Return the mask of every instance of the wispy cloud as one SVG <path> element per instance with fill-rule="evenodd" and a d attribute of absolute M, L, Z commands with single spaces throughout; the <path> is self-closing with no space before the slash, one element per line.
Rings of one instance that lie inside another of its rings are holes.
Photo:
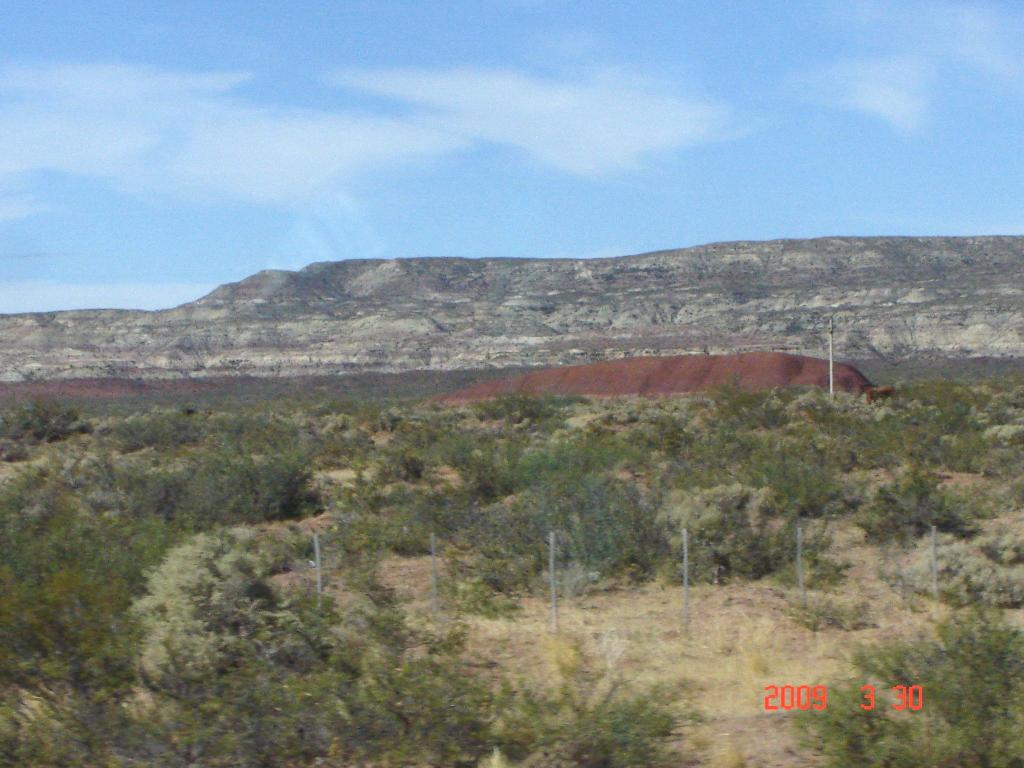
<path fill-rule="evenodd" d="M 123 283 L 89 284 L 26 280 L 22 281 L 0 281 L 0 314 L 31 312 L 44 312 L 56 310 L 101 308 L 108 309 L 161 309 L 173 307 L 197 299 L 214 289 L 216 285 L 196 283 Z"/>
<path fill-rule="evenodd" d="M 0 183 L 35 191 L 31 182 L 41 171 L 92 177 L 127 192 L 170 194 L 192 200 L 229 199 L 277 205 L 305 203 L 359 173 L 425 158 L 438 157 L 484 142 L 519 148 L 540 163 L 573 174 L 592 174 L 634 168 L 647 156 L 722 137 L 727 131 L 728 113 L 721 105 L 671 95 L 638 79 L 607 71 L 584 79 L 537 77 L 513 70 L 378 70 L 341 73 L 332 82 L 346 89 L 388 97 L 405 104 L 405 113 L 348 109 L 304 109 L 257 103 L 243 96 L 251 75 L 243 72 L 178 73 L 124 65 L 57 65 L 0 69 Z M 39 211 L 46 201 L 27 195 L 0 196 L 0 219 L 14 219 Z"/>
<path fill-rule="evenodd" d="M 6 221 L 24 218 L 47 210 L 47 206 L 43 204 L 29 194 L 5 194 L 0 191 L 0 221 Z"/>
<path fill-rule="evenodd" d="M 804 96 L 833 106 L 863 112 L 882 119 L 901 132 L 911 133 L 921 126 L 928 107 L 929 91 L 933 75 L 931 65 L 918 56 L 895 56 L 843 61 L 821 70 L 795 77 L 791 83 Z"/>
<path fill-rule="evenodd" d="M 868 2 L 844 4 L 838 16 L 865 50 L 865 55 L 847 58 L 794 77 L 790 83 L 806 97 L 829 106 L 862 112 L 884 120 L 899 132 L 912 133 L 924 127 L 929 112 L 941 97 L 943 84 L 951 78 L 968 77 L 980 86 L 1008 87 L 1019 92 L 1024 84 L 1024 51 L 1018 42 L 1024 37 L 1024 13 L 979 3 L 937 2 L 888 3 Z"/>
<path fill-rule="evenodd" d="M 0 179 L 26 179 L 36 172 L 51 171 L 100 178 L 124 190 L 166 192 L 190 198 L 218 197 L 283 205 L 312 196 L 338 179 L 367 168 L 447 152 L 459 146 L 459 139 L 431 127 L 374 115 L 255 105 L 239 97 L 236 90 L 250 79 L 245 73 L 179 74 L 128 66 L 72 65 L 0 70 Z M 29 212 L 25 198 L 7 204 L 8 217 Z"/>
<path fill-rule="evenodd" d="M 518 148 L 542 164 L 574 174 L 591 175 L 636 168 L 645 157 L 731 136 L 730 113 L 723 105 L 702 99 L 688 99 L 667 92 L 640 78 L 614 70 L 602 70 L 580 80 L 540 77 L 513 70 L 469 68 L 447 70 L 389 69 L 338 72 L 335 83 L 397 100 L 413 108 L 417 122 L 468 140 Z"/>

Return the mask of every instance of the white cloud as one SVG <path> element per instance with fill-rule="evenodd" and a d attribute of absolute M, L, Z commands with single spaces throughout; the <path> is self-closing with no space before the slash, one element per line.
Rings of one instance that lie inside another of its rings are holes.
<path fill-rule="evenodd" d="M 239 73 L 183 75 L 136 67 L 88 65 L 9 69 L 0 71 L 0 179 L 24 179 L 34 172 L 51 171 L 101 178 L 125 190 L 167 192 L 191 198 L 209 196 L 281 204 L 303 201 L 338 180 L 368 167 L 447 152 L 459 146 L 459 140 L 433 128 L 374 115 L 255 106 L 239 98 L 234 91 L 249 78 Z"/>
<path fill-rule="evenodd" d="M 893 44 L 903 50 L 913 50 L 934 60 L 964 68 L 985 79 L 1004 82 L 1018 80 L 1024 73 L 1024 53 L 1019 42 L 1024 35 L 1024 16 L 1017 10 L 980 3 L 948 2 L 915 2 L 908 4 L 889 6 L 879 12 L 879 21 L 888 32 Z"/>
<path fill-rule="evenodd" d="M 845 61 L 815 73 L 796 78 L 793 84 L 804 95 L 818 101 L 835 106 L 866 113 L 884 120 L 901 132 L 913 132 L 920 127 L 928 107 L 928 90 L 933 74 L 928 62 L 918 57 L 906 56 Z"/>
<path fill-rule="evenodd" d="M 728 109 L 707 100 L 687 99 L 664 92 L 642 79 L 607 70 L 582 79 L 541 78 L 512 70 L 464 68 L 438 71 L 415 69 L 386 69 L 337 73 L 335 80 L 339 85 L 389 97 L 419 109 L 418 122 L 472 140 L 519 148 L 543 164 L 574 174 L 589 175 L 635 168 L 647 156 L 730 136 Z"/>
<path fill-rule="evenodd" d="M 214 284 L 190 283 L 139 283 L 75 284 L 45 281 L 0 281 L 0 314 L 53 311 L 57 310 L 102 308 L 107 309 L 161 309 L 173 307 L 199 298 L 215 288 Z"/>
<path fill-rule="evenodd" d="M 0 193 L 0 222 L 24 218 L 47 210 L 47 207 L 32 196 L 27 194 L 8 194 Z"/>
<path fill-rule="evenodd" d="M 1024 50 L 1018 42 L 1024 37 L 1024 16 L 1018 12 L 979 3 L 935 2 L 889 3 L 863 2 L 842 5 L 838 15 L 866 55 L 845 59 L 793 78 L 791 84 L 807 97 L 830 106 L 862 112 L 880 118 L 902 133 L 919 131 L 949 81 L 966 77 L 979 87 L 1009 87 L 1018 91 L 1024 83 Z"/>
<path fill-rule="evenodd" d="M 287 202 L 327 188 L 340 177 L 395 162 L 445 153 L 458 147 L 464 142 L 441 131 L 388 118 L 308 113 L 283 113 L 267 110 L 245 109 L 223 114 L 195 128 L 168 169 L 173 183 L 198 191 L 207 190 L 269 202 Z"/>
<path fill-rule="evenodd" d="M 0 184 L 38 192 L 33 183 L 41 171 L 96 178 L 126 192 L 173 194 L 190 200 L 229 199 L 280 205 L 307 203 L 355 175 L 382 166 L 444 155 L 482 141 L 518 147 L 543 164 L 571 173 L 590 174 L 635 167 L 644 156 L 722 137 L 726 110 L 712 103 L 669 96 L 634 78 L 606 73 L 580 80 L 538 78 L 514 71 L 477 70 L 390 70 L 348 72 L 337 79 L 345 87 L 398 99 L 409 107 L 404 116 L 349 110 L 305 109 L 259 104 L 239 94 L 251 76 L 237 72 L 186 74 L 122 65 L 56 65 L 0 68 Z M 0 198 L 0 216 L 10 219 L 36 212 L 43 204 L 24 197 Z"/>

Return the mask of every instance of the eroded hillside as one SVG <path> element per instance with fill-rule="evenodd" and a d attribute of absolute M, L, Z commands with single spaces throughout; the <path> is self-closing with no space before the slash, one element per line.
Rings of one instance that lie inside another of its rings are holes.
<path fill-rule="evenodd" d="M 822 355 L 824 317 L 834 315 L 841 359 L 1024 356 L 1024 237 L 974 237 L 970 238 L 837 238 L 725 243 L 618 258 L 581 260 L 419 258 L 389 261 L 367 260 L 317 263 L 297 272 L 266 271 L 220 288 L 193 303 L 160 312 L 103 310 L 0 316 L 0 379 L 125 376 L 308 375 L 355 372 L 557 365 L 633 355 L 775 350 Z"/>

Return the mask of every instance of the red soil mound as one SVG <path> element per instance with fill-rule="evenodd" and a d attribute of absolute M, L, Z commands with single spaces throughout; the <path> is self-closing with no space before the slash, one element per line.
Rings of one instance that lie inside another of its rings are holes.
<path fill-rule="evenodd" d="M 776 352 L 755 352 L 733 355 L 697 355 L 666 357 L 641 357 L 599 362 L 592 364 L 539 370 L 507 380 L 489 381 L 437 398 L 436 402 L 458 404 L 505 394 L 571 394 L 601 396 L 641 395 L 655 396 L 704 390 L 717 385 L 733 384 L 747 390 L 761 390 L 789 386 L 807 386 L 828 387 L 828 361 L 822 359 Z M 870 385 L 868 379 L 852 366 L 836 362 L 834 370 L 836 390 L 859 392 Z"/>

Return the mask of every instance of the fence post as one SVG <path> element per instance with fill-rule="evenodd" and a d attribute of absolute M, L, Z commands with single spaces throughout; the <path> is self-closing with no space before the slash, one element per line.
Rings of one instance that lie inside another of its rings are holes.
<path fill-rule="evenodd" d="M 938 599 L 938 575 L 937 556 L 936 533 L 936 526 L 932 524 L 930 532 L 931 566 L 931 588 L 933 599 Z"/>
<path fill-rule="evenodd" d="M 796 528 L 796 567 L 798 584 L 801 597 L 801 604 L 806 608 L 806 595 L 802 562 L 802 527 L 798 524 Z"/>
<path fill-rule="evenodd" d="M 688 634 L 689 624 L 689 567 L 688 544 L 688 530 L 684 526 L 683 533 L 683 628 L 684 634 Z"/>
<path fill-rule="evenodd" d="M 555 569 L 555 555 L 556 539 L 554 531 L 549 531 L 549 572 L 551 607 L 551 628 L 554 633 L 558 633 L 558 610 L 556 580 Z"/>
<path fill-rule="evenodd" d="M 436 535 L 432 532 L 430 536 L 431 568 L 431 606 L 432 614 L 436 617 L 439 611 L 438 602 L 438 578 L 436 554 Z"/>
<path fill-rule="evenodd" d="M 314 532 L 313 537 L 316 577 L 317 605 L 320 606 L 321 602 L 321 597 L 323 589 L 321 561 L 321 554 L 319 538 L 318 534 Z"/>

